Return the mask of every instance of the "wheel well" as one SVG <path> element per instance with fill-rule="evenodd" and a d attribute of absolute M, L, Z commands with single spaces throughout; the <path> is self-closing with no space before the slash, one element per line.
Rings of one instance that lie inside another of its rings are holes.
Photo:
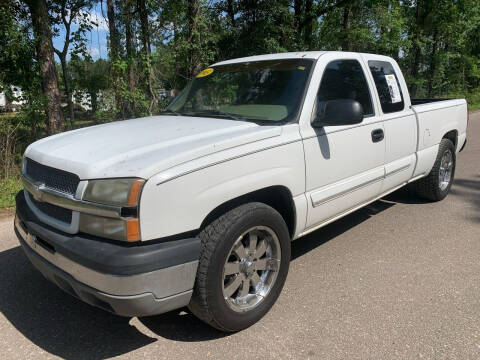
<path fill-rule="evenodd" d="M 289 230 L 291 238 L 295 232 L 296 218 L 295 208 L 291 192 L 284 186 L 270 186 L 272 187 L 263 188 L 230 200 L 213 209 L 202 222 L 200 229 L 202 229 L 217 218 L 228 211 L 243 204 L 251 202 L 260 202 L 270 206 L 279 212 L 285 221 Z"/>
<path fill-rule="evenodd" d="M 442 137 L 451 140 L 455 147 L 456 149 L 457 145 L 458 138 L 458 134 L 457 130 L 453 130 L 448 132 Z"/>

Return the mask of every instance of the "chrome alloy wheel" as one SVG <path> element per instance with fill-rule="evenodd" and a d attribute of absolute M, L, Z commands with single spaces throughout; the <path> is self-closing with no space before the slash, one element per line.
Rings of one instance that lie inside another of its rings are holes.
<path fill-rule="evenodd" d="M 453 155 L 451 151 L 452 150 L 447 149 L 443 154 L 441 159 L 439 171 L 439 186 L 441 191 L 443 191 L 448 187 L 451 180 L 452 173 L 453 169 Z"/>
<path fill-rule="evenodd" d="M 281 254 L 280 243 L 277 236 L 273 230 L 265 226 L 256 226 L 251 228 L 238 237 L 231 249 L 224 266 L 222 280 L 223 278 L 223 295 L 229 307 L 236 312 L 243 312 L 248 311 L 258 306 L 267 295 L 274 285 L 276 280 L 280 264 Z"/>

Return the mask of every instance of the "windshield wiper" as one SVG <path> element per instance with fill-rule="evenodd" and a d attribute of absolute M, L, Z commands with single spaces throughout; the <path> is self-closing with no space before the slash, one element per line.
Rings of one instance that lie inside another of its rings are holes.
<path fill-rule="evenodd" d="M 253 121 L 250 119 L 246 118 L 239 115 L 235 115 L 230 113 L 217 110 L 205 110 L 201 111 L 197 111 L 193 112 L 194 114 L 203 115 L 214 115 L 227 117 L 234 120 L 243 121 Z"/>
<path fill-rule="evenodd" d="M 182 114 L 178 112 L 174 111 L 170 109 L 167 109 L 159 113 L 162 114 L 171 114 L 177 116 L 182 116 Z"/>

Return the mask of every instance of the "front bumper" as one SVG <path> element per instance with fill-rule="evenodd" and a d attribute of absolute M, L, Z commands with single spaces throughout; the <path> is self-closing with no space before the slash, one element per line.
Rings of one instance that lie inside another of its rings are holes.
<path fill-rule="evenodd" d="M 146 245 L 131 245 L 98 239 L 88 236 L 66 234 L 41 223 L 26 203 L 23 191 L 16 197 L 17 209 L 15 224 L 15 232 L 29 260 L 45 277 L 70 294 L 92 305 L 122 316 L 144 316 L 162 313 L 188 305 L 192 294 L 200 250 L 200 239 L 193 238 L 159 242 Z"/>

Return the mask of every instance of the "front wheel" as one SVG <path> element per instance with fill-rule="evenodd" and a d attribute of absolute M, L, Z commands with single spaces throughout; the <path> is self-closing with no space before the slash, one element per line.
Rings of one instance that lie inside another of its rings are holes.
<path fill-rule="evenodd" d="M 219 330 L 232 332 L 247 328 L 262 318 L 274 304 L 282 289 L 287 276 L 290 258 L 290 238 L 287 226 L 281 215 L 274 209 L 262 203 L 248 203 L 229 211 L 204 228 L 199 235 L 202 241 L 202 248 L 193 295 L 189 308 L 199 318 Z"/>
<path fill-rule="evenodd" d="M 447 139 L 442 139 L 439 146 L 439 149 L 436 160 L 432 169 L 428 175 L 414 183 L 418 195 L 432 201 L 439 201 L 444 199 L 449 192 L 454 179 L 456 160 L 455 147 L 451 140 Z"/>

